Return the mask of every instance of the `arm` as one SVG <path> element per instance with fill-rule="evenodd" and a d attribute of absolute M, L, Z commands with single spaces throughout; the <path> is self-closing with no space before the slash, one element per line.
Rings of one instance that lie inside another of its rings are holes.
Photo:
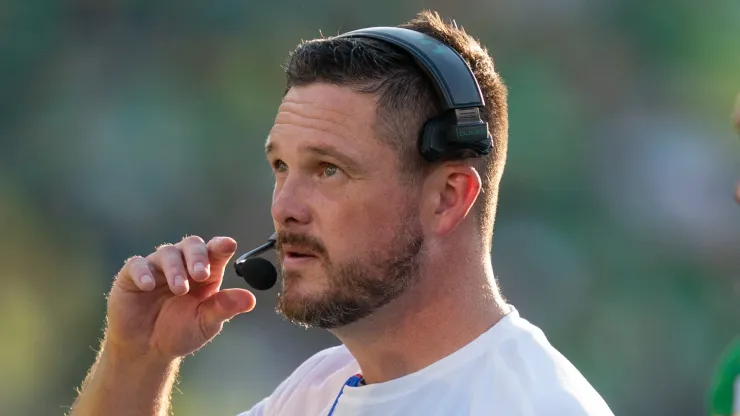
<path fill-rule="evenodd" d="M 164 416 L 170 414 L 170 398 L 172 389 L 176 379 L 181 360 L 175 359 L 170 361 L 152 358 L 127 358 L 108 351 L 104 347 L 81 387 L 81 393 L 72 407 L 70 416 L 106 415 L 111 416 L 125 415 L 129 416 L 148 415 Z"/>

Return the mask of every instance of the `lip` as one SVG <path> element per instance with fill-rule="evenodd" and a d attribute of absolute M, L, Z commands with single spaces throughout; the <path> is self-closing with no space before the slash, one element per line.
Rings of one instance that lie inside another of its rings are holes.
<path fill-rule="evenodd" d="M 316 257 L 315 253 L 309 250 L 299 247 L 287 244 L 281 248 L 281 251 L 287 255 L 310 256 Z"/>
<path fill-rule="evenodd" d="M 314 261 L 318 260 L 317 256 L 313 253 L 307 250 L 288 246 L 282 248 L 283 255 L 282 256 L 282 265 L 285 269 L 302 267 Z"/>

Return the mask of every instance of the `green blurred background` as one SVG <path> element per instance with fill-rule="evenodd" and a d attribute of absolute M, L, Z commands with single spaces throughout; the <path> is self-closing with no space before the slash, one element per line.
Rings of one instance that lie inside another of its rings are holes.
<path fill-rule="evenodd" d="M 127 256 L 150 253 L 159 243 L 176 241 L 186 234 L 233 236 L 243 250 L 262 242 L 273 231 L 269 210 L 272 182 L 262 148 L 283 92 L 282 63 L 298 41 L 367 26 L 400 24 L 429 7 L 456 21 L 487 46 L 510 89 L 510 154 L 502 187 L 494 246 L 494 266 L 506 296 L 586 375 L 618 415 L 703 415 L 711 372 L 719 353 L 737 333 L 740 320 L 740 208 L 732 204 L 732 187 L 740 175 L 740 148 L 727 118 L 740 85 L 740 0 L 656 0 L 507 0 L 241 1 L 6 0 L 0 3 L 0 313 L 0 415 L 61 415 L 67 411 L 95 354 L 104 319 L 105 293 Z M 275 291 L 257 293 L 257 310 L 232 320 L 218 338 L 184 364 L 174 402 L 176 416 L 233 415 L 252 406 L 313 352 L 338 342 L 327 333 L 293 327 L 273 314 Z M 246 286 L 231 270 L 223 286 Z"/>

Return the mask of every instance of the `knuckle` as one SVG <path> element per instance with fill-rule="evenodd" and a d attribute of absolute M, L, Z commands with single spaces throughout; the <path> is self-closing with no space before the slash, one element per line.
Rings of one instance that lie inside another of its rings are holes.
<path fill-rule="evenodd" d="M 171 244 L 163 244 L 158 247 L 156 251 L 160 253 L 160 255 L 168 256 L 175 255 L 180 253 L 180 250 L 175 246 Z"/>
<path fill-rule="evenodd" d="M 170 243 L 165 243 L 161 244 L 156 247 L 156 251 L 168 250 L 174 248 L 174 245 Z"/>
<path fill-rule="evenodd" d="M 146 260 L 141 256 L 137 255 L 131 257 L 126 260 L 122 269 L 121 268 L 121 273 L 132 274 L 142 267 L 142 265 L 146 264 Z"/>
<path fill-rule="evenodd" d="M 196 260 L 201 261 L 208 260 L 208 252 L 206 246 L 197 246 L 199 247 L 194 247 L 190 250 L 188 250 L 187 257 L 191 262 Z"/>
<path fill-rule="evenodd" d="M 136 255 L 129 257 L 124 263 L 124 267 L 130 267 L 134 266 L 139 263 L 143 260 L 145 260 L 142 256 L 138 255 Z"/>
<path fill-rule="evenodd" d="M 171 276 L 173 277 L 179 274 L 182 274 L 182 269 L 179 267 L 176 266 L 172 266 L 165 269 L 165 275 L 167 276 Z"/>
<path fill-rule="evenodd" d="M 205 242 L 200 236 L 194 235 L 188 235 L 190 236 L 185 236 L 182 240 L 184 244 L 196 246 L 205 244 Z"/>
<path fill-rule="evenodd" d="M 141 256 L 137 255 L 132 256 L 125 260 L 124 265 L 116 276 L 116 279 L 120 279 L 124 276 L 133 276 L 139 273 L 137 272 L 142 269 L 147 264 L 147 260 Z"/>

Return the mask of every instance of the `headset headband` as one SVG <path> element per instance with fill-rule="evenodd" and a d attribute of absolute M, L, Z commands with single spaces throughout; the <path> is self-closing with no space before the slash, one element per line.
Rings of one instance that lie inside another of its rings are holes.
<path fill-rule="evenodd" d="M 466 62 L 455 49 L 433 37 L 413 30 L 396 27 L 372 27 L 355 30 L 340 35 L 337 37 L 362 37 L 385 41 L 395 45 L 410 53 L 420 67 L 432 81 L 435 89 L 442 100 L 443 110 L 461 109 L 475 107 L 483 107 L 485 102 L 478 83 Z"/>

